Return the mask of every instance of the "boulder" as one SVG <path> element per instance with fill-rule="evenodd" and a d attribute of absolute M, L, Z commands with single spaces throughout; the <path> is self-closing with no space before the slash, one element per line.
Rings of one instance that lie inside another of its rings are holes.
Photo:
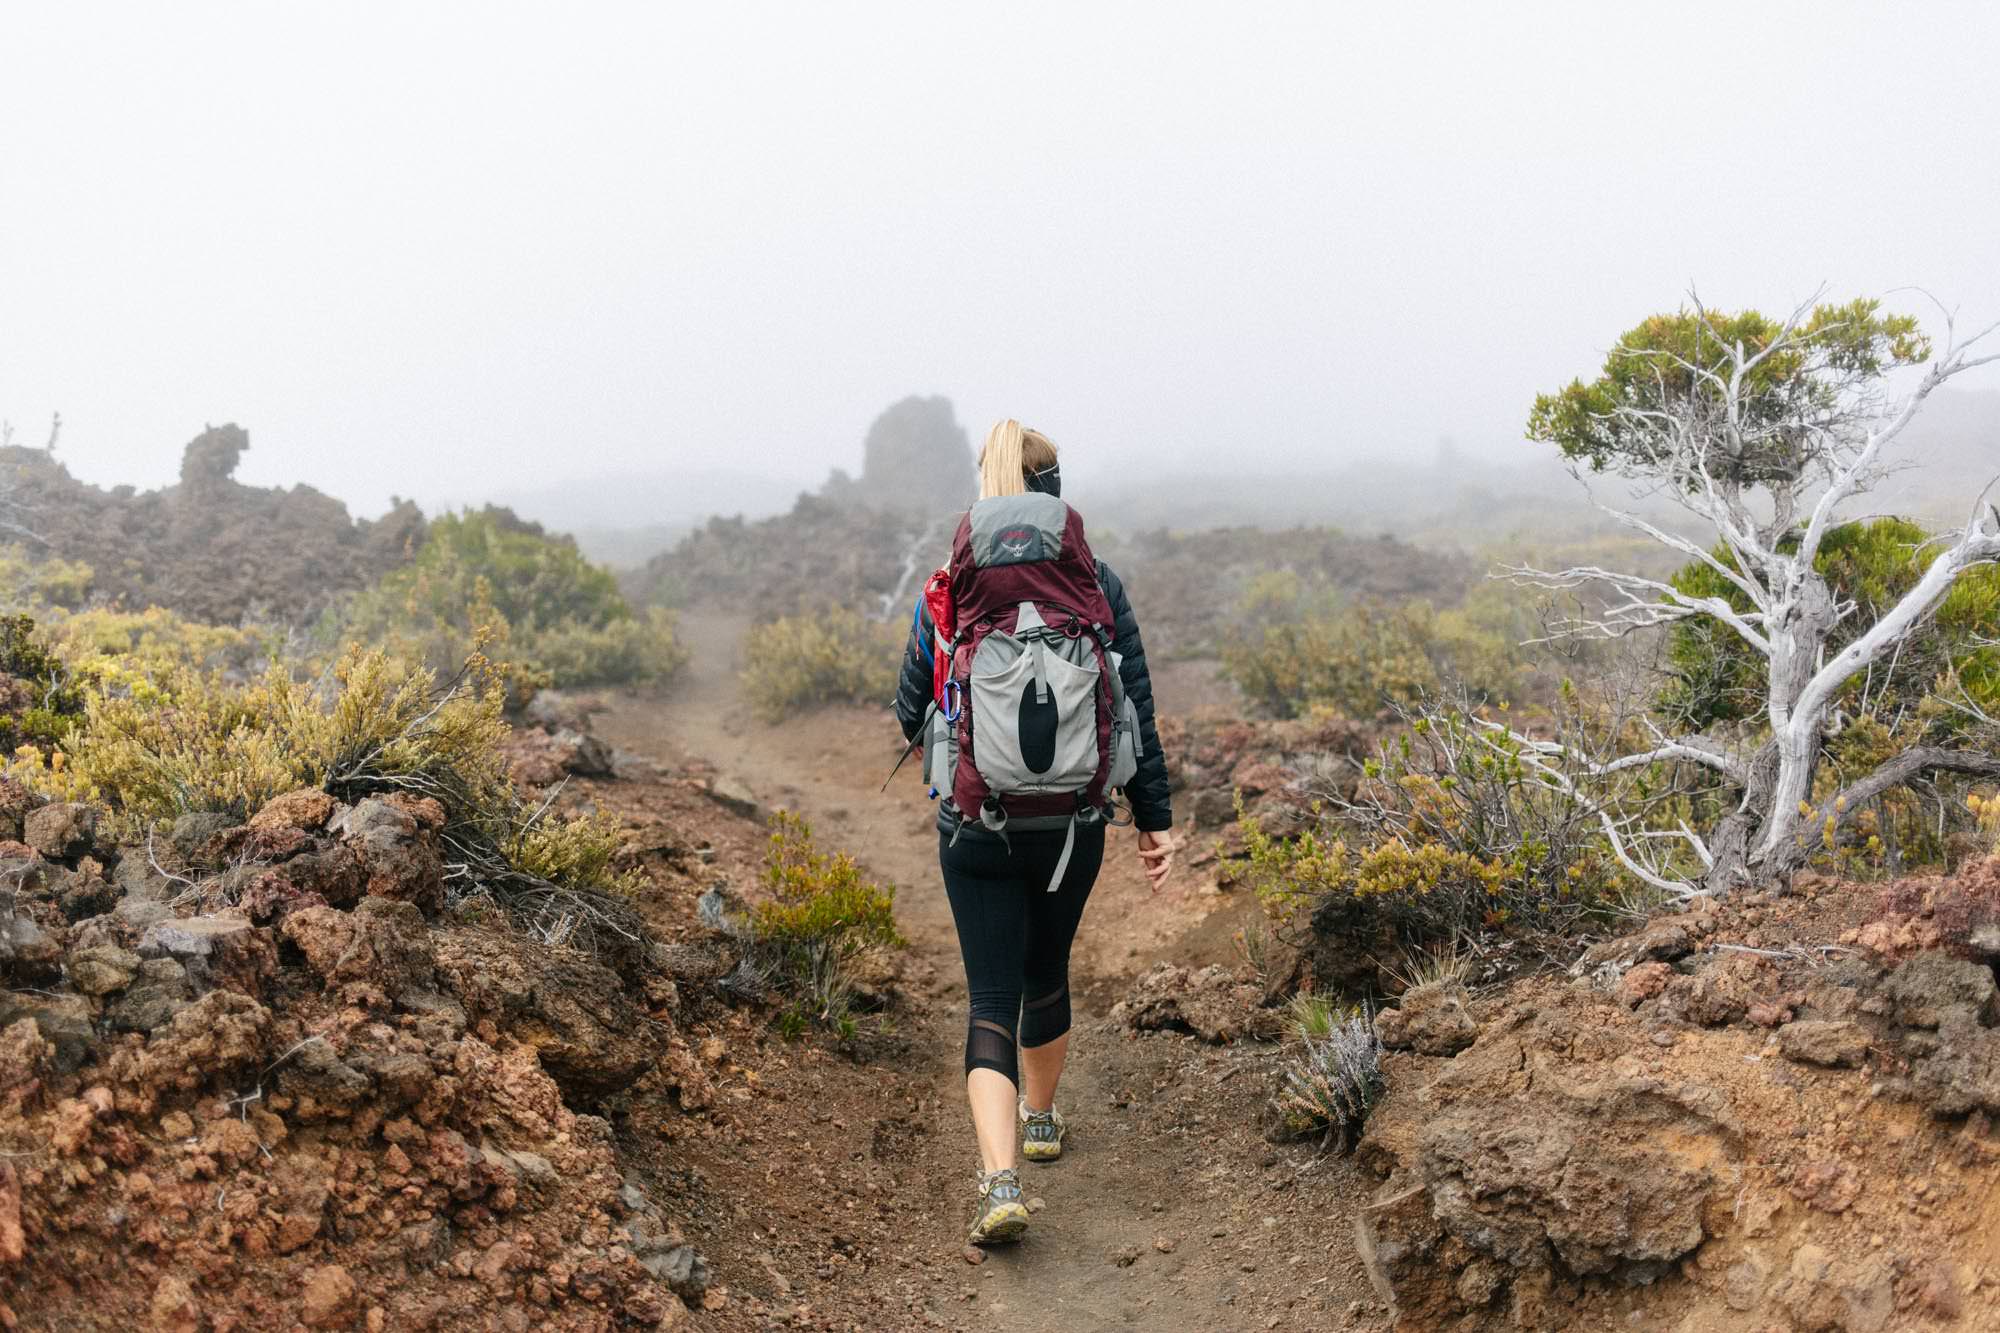
<path fill-rule="evenodd" d="M 103 866 L 93 856 L 83 855 L 73 869 L 60 864 L 49 865 L 45 873 L 45 891 L 68 922 L 74 923 L 109 911 L 122 895 L 118 887 L 105 877 Z"/>
<path fill-rule="evenodd" d="M 168 839 L 172 847 L 184 860 L 192 861 L 204 846 L 230 829 L 239 825 L 242 821 L 232 815 L 216 812 L 195 812 L 180 816 L 174 823 Z"/>
<path fill-rule="evenodd" d="M 272 799 L 248 821 L 252 829 L 288 828 L 310 833 L 324 828 L 335 813 L 337 804 L 333 797 L 319 788 L 302 788 Z"/>
<path fill-rule="evenodd" d="M 1552 1281 L 1599 1274 L 1626 1282 L 1649 1282 L 1669 1272 L 1705 1241 L 1708 1218 L 1725 1214 L 1744 1156 L 1743 1135 L 1721 1090 L 1636 1076 L 1617 1063 L 1630 1041 L 1607 1020 L 1631 1021 L 1610 997 L 1581 992 L 1557 1008 L 1503 1013 L 1437 1075 L 1398 1083 L 1371 1115 L 1358 1152 L 1389 1180 L 1357 1220 L 1357 1242 L 1369 1272 L 1406 1327 L 1459 1327 L 1457 1320 L 1511 1292 L 1511 1316 L 1521 1327 L 1536 1327 Z"/>
<path fill-rule="evenodd" d="M 25 821 L 39 803 L 39 799 L 14 779 L 0 776 L 0 840 L 20 841 L 25 833 Z"/>
<path fill-rule="evenodd" d="M 138 954 L 111 944 L 72 951 L 65 962 L 71 983 L 79 992 L 94 996 L 104 996 L 123 989 L 137 977 L 143 960 Z"/>
<path fill-rule="evenodd" d="M 353 1323 L 358 1312 L 358 1286 L 345 1268 L 338 1265 L 327 1265 L 313 1271 L 306 1280 L 301 1295 L 299 1321 L 311 1329 L 347 1327 Z"/>
<path fill-rule="evenodd" d="M 2000 1030 L 1981 1026 L 1961 1012 L 1947 1018 L 1935 1033 L 1921 1031 L 1909 1034 L 1904 1041 L 1904 1054 L 1911 1059 L 1911 1088 L 1919 1100 L 1928 1104 L 1933 1114 L 1942 1117 L 1957 1117 L 1980 1111 L 1989 1117 L 2000 1117 Z"/>
<path fill-rule="evenodd" d="M 254 998 L 260 994 L 264 983 L 277 969 L 276 947 L 270 932 L 241 917 L 199 916 L 161 920 L 148 927 L 140 939 L 137 951 L 143 959 L 171 958 L 182 965 L 190 982 L 199 990 L 226 988 Z"/>
<path fill-rule="evenodd" d="M 61 958 L 61 944 L 50 932 L 24 913 L 11 911 L 0 912 L 0 975 L 19 984 L 28 984 L 52 978 Z"/>
<path fill-rule="evenodd" d="M 1375 1018 L 1376 1032 L 1384 1047 L 1391 1050 L 1412 1050 L 1428 1056 L 1452 1056 L 1474 1044 L 1480 1030 L 1466 1009 L 1463 994 L 1457 988 L 1433 985 L 1414 988 L 1404 994 L 1396 1008 L 1381 1011 Z"/>
<path fill-rule="evenodd" d="M 12 891 L 21 892 L 38 889 L 45 881 L 47 866 L 40 854 L 33 848 L 24 843 L 12 841 L 0 841 L 0 892 Z"/>
<path fill-rule="evenodd" d="M 105 1015 L 107 1024 L 116 1031 L 150 1033 L 165 1026 L 193 1000 L 193 989 L 181 964 L 169 957 L 142 961 L 134 977 L 107 1007 Z"/>
<path fill-rule="evenodd" d="M 156 868 L 146 850 L 141 847 L 121 857 L 111 872 L 111 883 L 122 901 L 140 900 L 165 905 L 189 890 L 191 876 L 176 879 Z"/>
<path fill-rule="evenodd" d="M 91 849 L 96 830 L 97 814 L 94 807 L 82 802 L 62 802 L 43 806 L 29 813 L 24 822 L 24 841 L 48 860 L 69 860 Z"/>
<path fill-rule="evenodd" d="M 1786 1058 L 1801 1063 L 1840 1068 L 1858 1068 L 1864 1063 L 1871 1043 L 1870 1033 L 1857 1023 L 1850 1021 L 1802 1020 L 1786 1024 L 1777 1031 L 1778 1048 Z"/>
<path fill-rule="evenodd" d="M 1275 1012 L 1262 1007 L 1262 993 L 1257 986 L 1239 981 L 1229 970 L 1214 964 L 1197 972 L 1161 961 L 1135 981 L 1132 991 L 1112 1008 L 1111 1021 L 1138 1031 L 1165 1030 L 1189 1033 L 1209 1042 L 1223 1043 L 1246 1037 L 1267 1038 L 1276 1036 L 1281 1024 Z"/>
<path fill-rule="evenodd" d="M 395 1003 L 435 988 L 435 974 L 431 936 L 415 904 L 370 895 L 350 913 L 325 906 L 307 907 L 288 915 L 281 929 L 285 937 L 300 948 L 311 968 L 332 988 L 354 998 L 366 998 L 372 993 Z"/>
<path fill-rule="evenodd" d="M 366 877 L 366 893 L 375 896 L 414 903 L 426 916 L 434 915 L 443 907 L 443 865 L 436 838 L 443 825 L 443 812 L 434 800 L 395 796 L 365 798 L 333 821 L 332 829 L 358 856 Z"/>
<path fill-rule="evenodd" d="M 1607 965 L 1622 969 L 1649 962 L 1672 963 L 1693 953 L 1695 942 L 1687 927 L 1675 922 L 1657 922 L 1637 933 L 1601 943 L 1586 951 L 1571 969 L 1572 975 L 1588 975 Z"/>
<path fill-rule="evenodd" d="M 1934 1030 L 1956 1015 L 1986 1027 L 1993 1023 L 1996 1011 L 1996 984 L 1992 967 L 1929 951 L 1900 963 L 1882 988 L 1898 1024 Z"/>
<path fill-rule="evenodd" d="M 690 1245 L 680 1244 L 663 1249 L 647 1245 L 649 1252 L 641 1260 L 642 1265 L 657 1279 L 663 1282 L 689 1306 L 698 1307 L 710 1283 L 710 1273 L 705 1258 Z"/>
<path fill-rule="evenodd" d="M 648 1016 L 612 970 L 573 952 L 550 949 L 518 935 L 457 931 L 437 937 L 437 967 L 450 991 L 474 1020 L 489 1019 L 503 1033 L 534 1048 L 543 1067 L 574 1106 L 589 1106 L 630 1086 L 661 1060 L 666 1028 Z"/>
<path fill-rule="evenodd" d="M 706 794 L 719 805 L 749 820 L 760 821 L 763 816 L 762 807 L 748 787 L 737 779 L 723 775 L 716 775 L 707 785 Z"/>
<path fill-rule="evenodd" d="M 24 1019 L 32 1020 L 43 1039 L 53 1047 L 52 1067 L 58 1072 L 72 1072 L 83 1064 L 96 1040 L 91 1003 L 86 997 L 71 994 L 55 995 L 32 991 L 24 992 L 0 991 L 0 1029 L 6 1029 Z"/>

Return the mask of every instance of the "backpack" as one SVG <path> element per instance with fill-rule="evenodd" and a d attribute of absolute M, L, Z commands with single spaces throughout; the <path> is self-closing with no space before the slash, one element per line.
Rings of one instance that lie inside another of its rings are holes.
<path fill-rule="evenodd" d="M 1114 619 L 1079 515 L 1055 495 L 1031 493 L 979 500 L 960 523 L 945 576 L 950 619 L 940 621 L 939 690 L 924 726 L 924 772 L 933 792 L 947 790 L 963 821 L 975 821 L 1004 840 L 1009 830 L 1067 828 L 1069 836 L 1049 889 L 1056 888 L 1066 870 L 1076 825 L 1108 819 L 1111 792 L 1131 780 L 1137 769 L 1137 711 L 1126 697 L 1113 644 Z"/>

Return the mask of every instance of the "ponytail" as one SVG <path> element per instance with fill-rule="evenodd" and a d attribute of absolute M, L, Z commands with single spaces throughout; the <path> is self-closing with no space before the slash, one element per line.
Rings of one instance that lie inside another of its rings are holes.
<path fill-rule="evenodd" d="M 1010 418 L 997 422 L 990 428 L 979 455 L 980 498 L 1022 494 L 1028 490 L 1026 475 L 1055 466 L 1057 449 L 1046 436 Z"/>

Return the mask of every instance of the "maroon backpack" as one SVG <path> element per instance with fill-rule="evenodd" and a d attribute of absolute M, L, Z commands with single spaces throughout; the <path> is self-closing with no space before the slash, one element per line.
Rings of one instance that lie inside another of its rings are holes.
<path fill-rule="evenodd" d="M 933 784 L 948 788 L 961 817 L 1004 837 L 1008 830 L 1053 829 L 1105 818 L 1111 790 L 1128 781 L 1136 767 L 1136 718 L 1125 698 L 1113 644 L 1113 617 L 1079 515 L 1055 495 L 1028 493 L 979 500 L 961 523 L 953 542 L 949 576 L 956 621 L 937 729 L 949 743 L 925 754 Z"/>

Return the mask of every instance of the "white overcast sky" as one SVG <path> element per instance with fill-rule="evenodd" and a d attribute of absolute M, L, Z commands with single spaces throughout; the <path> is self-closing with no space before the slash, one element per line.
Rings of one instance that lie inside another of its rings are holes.
<path fill-rule="evenodd" d="M 35 442 L 59 408 L 64 458 L 89 480 L 162 484 L 202 423 L 235 420 L 252 431 L 245 481 L 313 484 L 373 513 L 394 493 L 462 502 L 556 478 L 747 467 L 805 480 L 854 461 L 874 413 L 907 392 L 949 394 L 970 430 L 1012 413 L 1054 434 L 1075 473 L 1285 465 L 1431 449 L 1447 433 L 1465 449 L 1514 450 L 1532 393 L 1592 368 L 1618 332 L 1696 283 L 1713 304 L 1782 306 L 1828 281 L 1838 295 L 1920 285 L 1987 319 L 2000 317 L 2000 27 L 1992 4 L 1166 4 L 1137 4 L 6 4 L 0 7 L 0 412 Z"/>

